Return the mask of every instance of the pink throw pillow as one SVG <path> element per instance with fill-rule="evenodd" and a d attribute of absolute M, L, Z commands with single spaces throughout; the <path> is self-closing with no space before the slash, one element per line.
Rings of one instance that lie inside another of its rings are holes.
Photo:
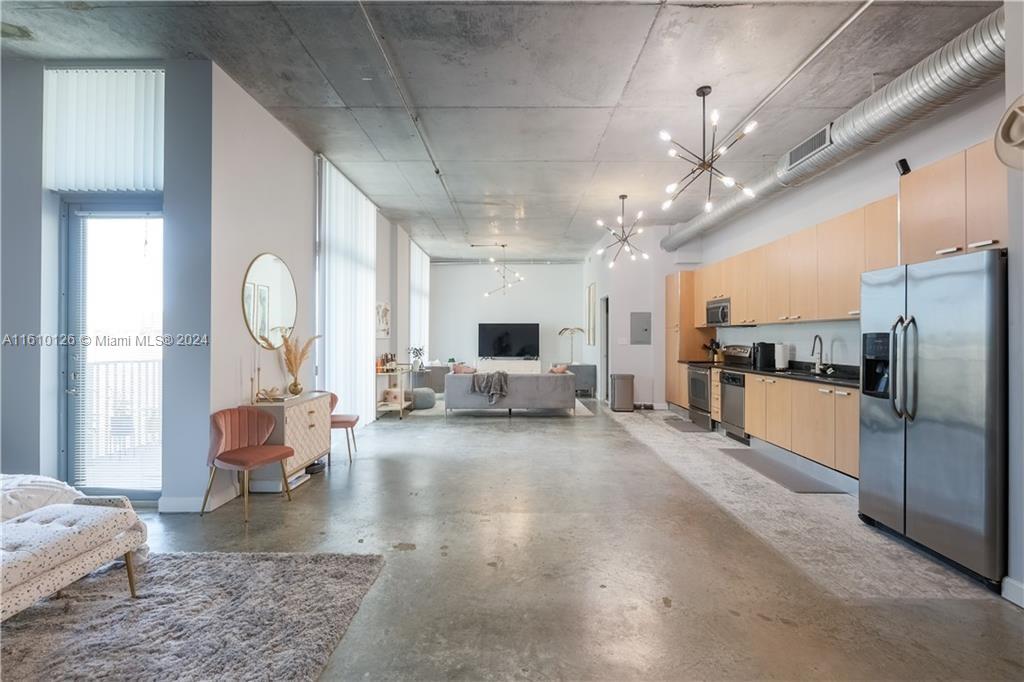
<path fill-rule="evenodd" d="M 476 373 L 476 369 L 470 366 L 466 365 L 462 363 L 456 363 L 453 369 L 453 374 L 472 374 Z"/>
<path fill-rule="evenodd" d="M 567 373 L 568 369 L 568 365 L 553 365 L 549 371 L 551 373 L 559 374 L 563 374 Z"/>

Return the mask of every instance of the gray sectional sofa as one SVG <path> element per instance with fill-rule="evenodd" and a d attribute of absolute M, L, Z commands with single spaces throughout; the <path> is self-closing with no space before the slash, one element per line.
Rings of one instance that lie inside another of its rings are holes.
<path fill-rule="evenodd" d="M 487 395 L 472 392 L 473 374 L 458 374 L 450 373 L 445 376 L 445 411 L 457 409 L 471 409 L 475 410 L 492 409 L 510 410 L 515 409 L 561 409 L 574 410 L 576 398 L 576 377 L 569 372 L 562 374 L 545 373 L 539 374 L 508 374 L 508 394 L 491 406 Z"/>

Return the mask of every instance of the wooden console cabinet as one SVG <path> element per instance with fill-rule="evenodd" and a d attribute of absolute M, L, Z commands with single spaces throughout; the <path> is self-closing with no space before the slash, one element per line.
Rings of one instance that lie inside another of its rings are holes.
<path fill-rule="evenodd" d="M 268 440 L 267 444 L 280 444 L 292 447 L 296 453 L 285 461 L 285 470 L 291 486 L 298 485 L 308 479 L 303 470 L 311 463 L 328 454 L 331 447 L 330 394 L 326 392 L 312 391 L 281 402 L 258 402 L 255 406 L 273 415 L 276 421 L 275 427 Z M 250 475 L 250 492 L 283 492 L 279 465 L 275 463 L 255 470 Z"/>

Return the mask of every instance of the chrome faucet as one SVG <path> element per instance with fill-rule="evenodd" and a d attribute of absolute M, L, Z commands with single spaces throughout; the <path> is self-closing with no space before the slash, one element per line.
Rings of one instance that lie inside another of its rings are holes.
<path fill-rule="evenodd" d="M 818 334 L 815 334 L 812 344 L 811 355 L 815 359 L 815 363 L 813 373 L 819 376 L 822 372 L 822 365 L 823 343 L 822 337 Z M 815 348 L 818 348 L 818 354 L 815 358 Z"/>

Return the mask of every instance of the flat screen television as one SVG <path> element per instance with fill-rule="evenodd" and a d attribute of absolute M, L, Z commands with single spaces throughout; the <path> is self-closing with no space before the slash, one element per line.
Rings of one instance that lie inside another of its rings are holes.
<path fill-rule="evenodd" d="M 513 357 L 535 358 L 539 357 L 539 323 L 480 323 L 478 335 L 478 357 L 502 358 Z"/>

